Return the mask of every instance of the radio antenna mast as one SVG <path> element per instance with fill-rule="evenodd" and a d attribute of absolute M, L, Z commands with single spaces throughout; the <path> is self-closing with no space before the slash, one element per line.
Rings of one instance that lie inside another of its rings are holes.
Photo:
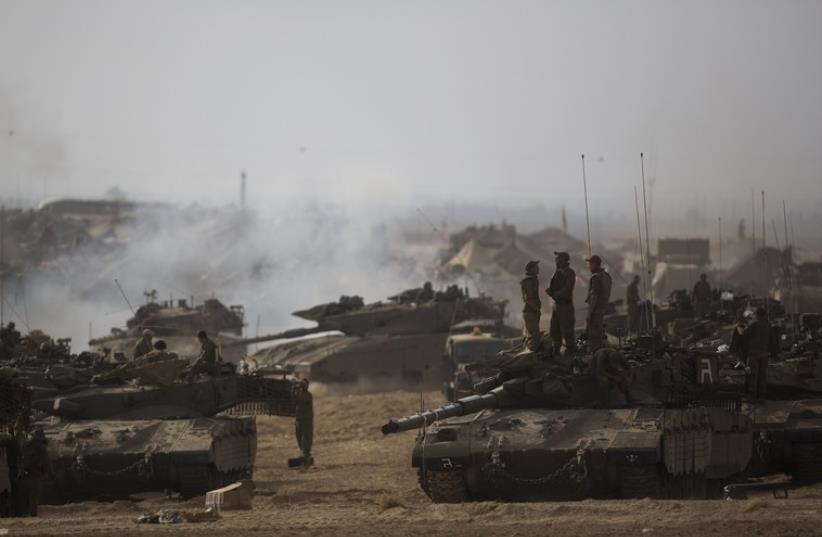
<path fill-rule="evenodd" d="M 586 223 L 587 231 L 587 238 L 588 252 L 589 258 L 592 254 L 591 237 L 589 215 L 589 211 L 587 189 L 587 182 L 585 166 L 585 159 L 584 154 L 581 154 L 582 175 L 583 181 L 585 204 Z"/>
<path fill-rule="evenodd" d="M 651 279 L 652 275 L 650 247 L 650 233 L 648 221 L 648 214 L 647 203 L 646 186 L 644 164 L 644 153 L 640 152 L 643 198 L 643 202 L 645 226 L 646 252 L 647 268 L 650 303 L 650 321 L 652 329 L 656 327 L 654 305 L 654 300 L 653 285 Z"/>

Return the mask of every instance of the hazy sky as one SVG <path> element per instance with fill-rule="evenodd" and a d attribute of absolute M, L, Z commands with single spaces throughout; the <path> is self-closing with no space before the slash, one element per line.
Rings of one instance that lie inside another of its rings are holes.
<path fill-rule="evenodd" d="M 822 199 L 822 1 L 593 2 L 469 1 L 70 1 L 0 0 L 0 184 L 3 195 L 98 195 L 114 184 L 140 198 L 217 202 L 236 198 L 238 170 L 248 169 L 252 202 L 307 195 L 353 203 L 385 200 L 400 205 L 446 198 L 507 202 L 578 203 L 581 198 L 579 153 L 587 152 L 593 204 L 633 206 L 632 187 L 639 179 L 639 151 L 647 152 L 649 174 L 657 178 L 657 194 L 673 207 L 688 204 L 749 203 L 751 187 L 811 208 Z"/>

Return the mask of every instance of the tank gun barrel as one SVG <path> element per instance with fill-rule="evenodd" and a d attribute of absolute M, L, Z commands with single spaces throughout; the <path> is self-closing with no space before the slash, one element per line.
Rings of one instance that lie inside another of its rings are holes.
<path fill-rule="evenodd" d="M 400 418 L 393 418 L 381 427 L 382 434 L 391 434 L 423 427 L 443 419 L 470 414 L 489 408 L 495 408 L 504 404 L 503 397 L 503 387 L 499 387 L 486 394 L 482 395 L 472 395 L 458 400 L 435 409 Z"/>
<path fill-rule="evenodd" d="M 247 338 L 239 339 L 221 343 L 222 347 L 229 347 L 259 343 L 285 339 L 291 339 L 328 331 L 328 328 L 314 327 L 309 328 L 300 328 L 288 330 L 282 332 L 251 338 Z"/>

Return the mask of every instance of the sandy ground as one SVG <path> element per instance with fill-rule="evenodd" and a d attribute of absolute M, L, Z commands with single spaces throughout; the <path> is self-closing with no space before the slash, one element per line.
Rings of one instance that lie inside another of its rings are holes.
<path fill-rule="evenodd" d="M 795 491 L 790 500 L 777 500 L 765 496 L 745 501 L 596 501 L 517 504 L 490 502 L 456 505 L 433 505 L 418 488 L 409 460 L 415 433 L 383 437 L 377 429 L 387 416 L 404 414 L 419 407 L 419 394 L 397 392 L 377 395 L 315 395 L 316 433 L 315 451 L 317 464 L 308 471 L 286 469 L 285 459 L 296 455 L 292 421 L 280 418 L 258 418 L 259 446 L 255 479 L 258 489 L 252 511 L 224 512 L 221 521 L 194 524 L 140 525 L 133 523 L 138 514 L 164 507 L 193 508 L 202 506 L 203 498 L 183 502 L 153 498 L 142 502 L 84 503 L 42 508 L 42 517 L 31 519 L 0 519 L 0 529 L 8 529 L 8 535 L 214 535 L 218 536 L 277 535 L 426 536 L 430 535 L 581 536 L 674 536 L 715 535 L 724 537 L 768 535 L 783 536 L 822 535 L 822 487 Z M 429 405 L 440 401 L 436 393 L 425 395 Z"/>

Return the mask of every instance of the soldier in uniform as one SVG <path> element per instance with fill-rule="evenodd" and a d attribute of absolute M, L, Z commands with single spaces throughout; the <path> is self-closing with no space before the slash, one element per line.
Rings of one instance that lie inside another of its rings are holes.
<path fill-rule="evenodd" d="M 299 384 L 299 388 L 296 398 L 296 409 L 295 430 L 297 443 L 301 451 L 304 466 L 309 468 L 313 463 L 313 458 L 311 452 L 313 441 L 313 432 L 314 428 L 313 421 L 313 397 L 309 390 L 309 383 L 308 379 L 302 379 Z"/>
<path fill-rule="evenodd" d="M 575 273 L 570 266 L 570 255 L 566 252 L 555 252 L 555 259 L 556 269 L 546 293 L 554 300 L 555 305 L 550 324 L 550 335 L 553 342 L 554 353 L 559 354 L 564 339 L 567 354 L 573 353 L 575 349 L 575 339 L 574 335 L 575 315 L 573 301 L 573 293 L 576 277 Z"/>
<path fill-rule="evenodd" d="M 756 318 L 751 324 L 738 323 L 736 330 L 740 337 L 741 346 L 747 351 L 747 368 L 749 372 L 748 383 L 748 391 L 751 396 L 758 399 L 765 399 L 767 384 L 767 373 L 770 337 L 770 324 L 767 319 L 767 311 L 761 307 L 756 310 Z"/>
<path fill-rule="evenodd" d="M 21 336 L 20 332 L 16 330 L 16 326 L 14 322 L 9 322 L 6 326 L 0 328 L 0 358 L 5 359 L 10 359 L 14 357 L 14 353 L 21 341 Z"/>
<path fill-rule="evenodd" d="M 526 274 L 525 278 L 521 280 L 521 288 L 523 303 L 523 319 L 526 332 L 526 341 L 527 345 L 530 350 L 535 350 L 539 348 L 541 341 L 541 335 L 539 325 L 541 314 L 541 301 L 539 295 L 539 282 L 538 278 L 539 270 L 539 266 L 538 261 L 529 261 L 526 265 L 525 270 Z"/>
<path fill-rule="evenodd" d="M 189 371 L 189 377 L 202 373 L 206 373 L 212 376 L 216 376 L 219 371 L 219 353 L 216 345 L 208 336 L 206 332 L 201 330 L 197 336 L 201 344 L 201 350 L 199 356 L 192 365 Z"/>
<path fill-rule="evenodd" d="M 152 340 L 154 333 L 149 329 L 144 329 L 140 338 L 135 345 L 132 356 L 132 360 L 135 360 L 152 351 L 153 349 Z"/>
<path fill-rule="evenodd" d="M 610 299 L 612 280 L 609 274 L 604 270 L 600 256 L 594 255 L 587 260 L 591 274 L 586 302 L 589 308 L 586 320 L 586 328 L 589 351 L 594 352 L 603 346 L 604 335 L 603 330 L 603 318 Z"/>
<path fill-rule="evenodd" d="M 695 319 L 702 319 L 707 312 L 708 314 L 711 298 L 711 287 L 707 280 L 707 276 L 704 272 L 694 286 L 692 296 L 691 295 Z"/>
<path fill-rule="evenodd" d="M 640 277 L 639 275 L 635 275 L 631 282 L 627 287 L 626 292 L 626 299 L 628 318 L 628 334 L 637 334 L 640 330 L 640 294 L 639 289 Z"/>
<path fill-rule="evenodd" d="M 590 370 L 592 375 L 598 381 L 600 401 L 601 405 L 607 405 L 610 390 L 613 386 L 623 395 L 629 404 L 632 400 L 630 388 L 631 382 L 631 374 L 627 359 L 623 353 L 614 349 L 606 348 L 601 348 L 594 353 Z"/>
<path fill-rule="evenodd" d="M 50 464 L 47 451 L 47 440 L 42 428 L 37 428 L 21 445 L 21 470 L 17 488 L 17 495 L 20 503 L 18 509 L 20 516 L 37 516 L 43 478 L 50 473 Z"/>

